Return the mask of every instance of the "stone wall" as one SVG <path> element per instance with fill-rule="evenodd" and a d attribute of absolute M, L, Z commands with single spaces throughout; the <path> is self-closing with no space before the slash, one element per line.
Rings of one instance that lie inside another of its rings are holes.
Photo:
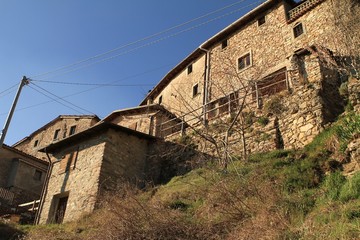
<path fill-rule="evenodd" d="M 173 142 L 157 139 L 149 142 L 149 150 L 147 154 L 146 166 L 145 170 L 146 178 L 146 182 L 153 184 L 162 184 L 167 182 L 173 178 L 174 176 L 183 175 L 195 167 L 198 166 L 211 159 L 211 157 L 204 154 L 198 151 L 195 146 L 190 144 L 190 142 L 183 141 L 182 143 L 178 142 Z"/>
<path fill-rule="evenodd" d="M 205 55 L 204 55 L 192 63 L 192 72 L 188 74 L 188 68 L 184 68 L 178 75 L 173 78 L 170 84 L 165 87 L 156 97 L 154 100 L 154 103 L 159 103 L 160 96 L 162 100 L 161 104 L 165 106 L 169 111 L 179 116 L 194 110 L 201 107 L 203 102 L 204 77 L 205 71 Z M 198 91 L 193 97 L 193 88 L 197 84 Z M 197 114 L 201 113 L 202 108 L 194 112 Z M 192 118 L 192 115 L 188 115 L 186 120 Z"/>
<path fill-rule="evenodd" d="M 156 110 L 143 111 L 136 113 L 132 113 L 122 114 L 118 116 L 111 120 L 112 123 L 153 136 L 158 137 L 163 137 L 171 134 L 180 130 L 181 130 L 181 124 L 178 123 L 181 121 L 173 116 L 175 115 L 167 113 L 163 110 L 154 109 Z"/>
<path fill-rule="evenodd" d="M 99 181 L 102 189 L 107 190 L 116 190 L 121 187 L 121 184 L 125 181 L 134 184 L 138 184 L 142 185 L 145 179 L 145 174 L 146 156 L 148 149 L 148 139 L 120 131 L 109 130 L 107 134 L 108 139 L 104 151 L 104 156 L 101 167 L 100 177 Z"/>
<path fill-rule="evenodd" d="M 143 186 L 145 179 L 146 158 L 148 149 L 148 140 L 153 138 L 128 129 L 121 128 L 115 125 L 110 125 L 105 123 L 83 133 L 86 137 L 79 137 L 76 142 L 66 143 L 67 139 L 62 143 L 61 147 L 57 148 L 53 154 L 53 158 L 58 160 L 54 162 L 45 197 L 43 206 L 41 210 L 39 224 L 61 222 L 56 218 L 57 210 L 62 198 L 67 198 L 66 209 L 65 213 L 63 217 L 63 222 L 79 219 L 82 215 L 92 212 L 96 207 L 101 198 L 103 191 L 115 191 L 120 188 L 122 183 L 127 182 L 140 186 Z"/>
<path fill-rule="evenodd" d="M 84 214 L 91 212 L 94 209 L 97 197 L 99 185 L 100 173 L 105 146 L 106 135 L 100 135 L 86 140 L 82 143 L 63 150 L 55 154 L 54 157 L 59 161 L 54 162 L 46 193 L 43 207 L 40 214 L 40 224 L 50 223 L 54 222 L 55 212 L 59 198 L 62 197 L 68 196 L 68 200 L 64 218 L 64 222 L 80 218 Z M 64 156 L 74 152 L 77 152 L 76 164 L 68 171 L 61 173 L 61 161 L 65 160 Z"/>
<path fill-rule="evenodd" d="M 69 136 L 71 127 L 76 126 L 75 133 L 83 131 L 94 125 L 99 120 L 95 117 L 64 117 L 60 116 L 42 129 L 34 133 L 29 137 L 14 146 L 16 148 L 24 152 L 36 157 L 40 159 L 47 160 L 46 154 L 38 151 L 38 150 L 43 148 L 52 143 L 60 140 L 65 138 Z M 54 137 L 55 131 L 58 131 L 57 137 L 55 140 Z"/>

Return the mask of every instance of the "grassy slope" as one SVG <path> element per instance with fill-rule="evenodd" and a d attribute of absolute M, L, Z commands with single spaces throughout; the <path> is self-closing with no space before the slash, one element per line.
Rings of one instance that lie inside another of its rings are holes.
<path fill-rule="evenodd" d="M 27 239 L 224 239 L 360 239 L 360 172 L 350 179 L 345 179 L 340 172 L 340 167 L 333 158 L 342 158 L 341 150 L 354 135 L 360 133 L 360 117 L 351 114 L 340 120 L 332 127 L 322 133 L 309 145 L 299 151 L 277 151 L 252 155 L 248 162 L 234 161 L 226 172 L 220 171 L 213 165 L 194 170 L 186 175 L 173 178 L 168 184 L 143 192 L 136 192 L 130 187 L 124 187 L 118 194 L 104 197 L 101 209 L 78 222 L 61 225 L 37 226 L 26 226 L 21 229 L 29 234 Z"/>

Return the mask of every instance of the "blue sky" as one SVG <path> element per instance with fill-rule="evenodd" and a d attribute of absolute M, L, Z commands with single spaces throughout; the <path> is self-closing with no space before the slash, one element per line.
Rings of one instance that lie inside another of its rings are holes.
<path fill-rule="evenodd" d="M 264 1 L 242 0 L 184 0 L 180 1 L 170 0 L 60 0 L 0 0 L 0 128 L 2 129 L 15 94 L 16 87 L 6 90 L 18 84 L 24 75 L 35 81 L 23 89 L 18 105 L 5 140 L 9 146 L 27 136 L 59 115 L 97 114 L 101 119 L 115 110 L 137 106 L 145 96 L 147 92 L 161 80 L 163 76 L 206 40 Z M 165 33 L 166 29 L 181 25 Z M 112 86 L 100 86 L 95 84 L 109 84 Z M 163 32 L 152 38 L 146 37 Z M 100 55 L 109 51 L 108 55 Z M 183 23 L 196 19 L 187 24 Z M 79 64 L 82 60 L 89 60 Z"/>

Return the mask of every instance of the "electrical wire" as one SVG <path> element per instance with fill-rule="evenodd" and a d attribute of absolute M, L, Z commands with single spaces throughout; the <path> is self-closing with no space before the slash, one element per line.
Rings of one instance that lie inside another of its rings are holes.
<path fill-rule="evenodd" d="M 16 88 L 15 90 L 11 90 L 13 89 L 19 84 L 16 84 L 12 86 L 5 90 L 1 92 L 0 93 L 0 98 L 5 96 L 11 93 L 16 91 Z"/>
<path fill-rule="evenodd" d="M 37 85 L 38 84 L 30 83 L 32 84 L 28 86 L 30 87 L 34 90 L 51 99 L 62 105 L 75 111 L 81 114 L 88 113 L 95 115 L 94 113 L 90 111 L 76 105 L 71 102 L 64 99 L 65 98 L 60 97 L 53 93 Z M 36 87 L 39 88 L 37 89 L 36 89 L 31 86 L 32 85 Z M 83 111 L 83 112 L 76 110 L 79 109 Z M 68 105 L 64 104 L 63 102 L 64 102 L 68 104 L 70 105 Z M 44 92 L 39 91 L 38 89 L 40 89 Z M 60 101 L 64 101 L 62 102 Z M 73 107 L 71 107 L 72 105 Z M 75 109 L 76 107 L 77 109 Z"/>
<path fill-rule="evenodd" d="M 153 84 L 110 84 L 104 83 L 106 84 L 98 83 L 90 83 L 72 82 L 67 82 L 55 81 L 37 80 L 37 82 L 48 83 L 54 84 L 69 85 L 86 86 L 91 86 L 108 87 L 130 87 L 147 86 L 153 86 Z M 36 81 L 35 79 L 34 81 Z"/>
<path fill-rule="evenodd" d="M 153 72 L 173 64 L 166 64 L 166 65 L 156 68 L 137 74 L 127 77 L 117 80 L 108 82 L 108 84 L 110 84 L 118 82 L 123 81 L 137 77 Z M 76 96 L 81 94 L 104 87 L 106 86 L 94 86 L 96 87 L 89 88 L 85 90 L 77 92 L 64 96 L 60 97 L 63 99 L 70 97 Z M 14 111 L 16 112 L 33 108 L 50 103 L 56 101 L 51 98 L 51 100 L 28 106 L 26 107 L 20 108 Z M 0 113 L 0 116 L 6 115 L 8 113 Z M 31 78 L 31 83 L 35 81 L 36 82 L 40 80 L 32 80 Z M 43 93 L 40 94 L 44 95 Z M 153 83 L 152 87 L 154 85 Z"/>
<path fill-rule="evenodd" d="M 200 27 L 216 20 L 218 20 L 238 12 L 243 9 L 263 2 L 264 0 L 260 1 L 252 2 L 252 3 L 225 14 L 196 25 L 185 29 L 175 33 L 161 38 L 139 46 L 123 52 L 110 56 L 102 58 L 102 57 L 119 50 L 135 44 L 155 37 L 174 29 L 210 15 L 214 13 L 221 11 L 219 10 L 214 12 L 192 20 L 188 21 L 188 23 L 181 24 L 177 26 L 170 28 L 167 30 L 157 33 L 145 38 L 136 41 L 125 45 L 95 56 L 79 61 L 73 64 L 67 65 L 45 73 L 36 75 L 31 77 L 33 79 L 48 75 L 57 73 L 58 72 L 63 72 L 53 76 L 47 77 L 40 79 L 43 80 L 52 78 L 56 76 L 60 76 L 79 70 L 86 67 L 106 61 L 110 60 L 117 57 L 130 53 L 145 47 L 153 45 L 167 39 Z M 234 5 L 236 4 L 232 4 L 227 7 L 223 8 L 222 10 Z M 100 58 L 99 60 L 93 62 L 89 62 L 93 60 Z M 246 1 L 244 0 L 237 2 L 237 4 Z"/>

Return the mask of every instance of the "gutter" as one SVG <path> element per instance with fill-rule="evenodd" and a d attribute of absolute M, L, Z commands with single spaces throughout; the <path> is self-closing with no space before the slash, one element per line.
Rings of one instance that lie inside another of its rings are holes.
<path fill-rule="evenodd" d="M 199 46 L 200 47 L 198 48 L 206 53 L 205 66 L 204 86 L 204 90 L 203 105 L 203 116 L 204 126 L 207 126 L 207 119 L 206 115 L 207 111 L 207 106 L 209 99 L 209 88 L 210 70 L 210 50 L 204 48 L 203 45 Z"/>
<path fill-rule="evenodd" d="M 34 223 L 36 225 L 38 225 L 40 220 L 40 214 L 42 211 L 46 195 L 47 195 L 48 186 L 49 182 L 53 167 L 53 163 L 48 153 L 45 148 L 45 152 L 47 157 L 49 161 L 49 165 L 48 169 L 44 183 L 41 193 L 40 197 L 40 201 L 38 209 L 35 216 Z"/>

